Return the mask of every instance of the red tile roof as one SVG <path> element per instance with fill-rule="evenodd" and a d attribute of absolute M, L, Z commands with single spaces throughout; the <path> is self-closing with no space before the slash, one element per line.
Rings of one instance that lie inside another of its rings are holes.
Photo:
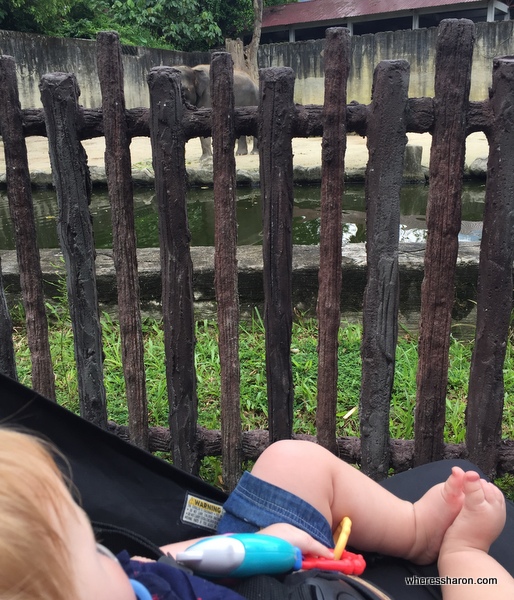
<path fill-rule="evenodd" d="M 404 12 L 408 11 L 461 5 L 484 4 L 483 0 L 356 0 L 309 0 L 302 2 L 268 7 L 263 10 L 263 28 L 267 28 L 294 24 L 329 21 L 338 21 L 372 15 Z"/>

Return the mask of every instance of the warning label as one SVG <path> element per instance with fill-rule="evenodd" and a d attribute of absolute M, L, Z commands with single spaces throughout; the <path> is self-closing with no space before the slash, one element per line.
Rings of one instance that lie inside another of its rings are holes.
<path fill-rule="evenodd" d="M 186 497 L 182 517 L 182 521 L 196 526 L 215 531 L 223 513 L 222 505 L 204 499 L 200 497 L 189 494 Z"/>

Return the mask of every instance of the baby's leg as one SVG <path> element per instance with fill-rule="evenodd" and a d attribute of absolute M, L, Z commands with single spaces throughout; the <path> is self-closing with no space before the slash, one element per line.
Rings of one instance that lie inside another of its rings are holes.
<path fill-rule="evenodd" d="M 349 516 L 353 523 L 349 543 L 359 551 L 373 551 L 406 558 L 425 565 L 436 560 L 444 534 L 461 509 L 463 500 L 462 483 L 463 471 L 458 470 L 443 484 L 437 485 L 414 504 L 399 499 L 358 470 L 339 459 L 319 445 L 301 441 L 281 441 L 270 446 L 257 461 L 252 471 L 253 475 L 295 494 L 311 504 L 325 516 L 334 531 L 345 516 Z"/>
<path fill-rule="evenodd" d="M 497 561 L 487 554 L 490 546 L 502 530 L 505 522 L 505 500 L 500 490 L 492 484 L 480 479 L 477 473 L 469 472 L 465 474 L 463 483 L 464 499 L 463 508 L 445 534 L 441 548 L 438 563 L 440 576 L 453 579 L 460 578 L 468 581 L 473 578 L 473 583 L 454 585 L 443 585 L 443 598 L 449 600 L 494 598 L 498 600 L 514 597 L 514 579 Z M 488 585 L 483 584 L 483 579 L 489 579 Z"/>

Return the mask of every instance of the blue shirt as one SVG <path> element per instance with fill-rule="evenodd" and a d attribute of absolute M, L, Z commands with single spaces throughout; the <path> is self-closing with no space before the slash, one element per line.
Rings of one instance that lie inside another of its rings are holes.
<path fill-rule="evenodd" d="M 122 551 L 117 557 L 122 567 L 129 578 L 139 582 L 149 591 L 152 600 L 244 600 L 243 597 L 228 588 L 191 574 L 183 570 L 174 567 L 164 562 L 142 562 L 131 560 L 128 552 Z"/>

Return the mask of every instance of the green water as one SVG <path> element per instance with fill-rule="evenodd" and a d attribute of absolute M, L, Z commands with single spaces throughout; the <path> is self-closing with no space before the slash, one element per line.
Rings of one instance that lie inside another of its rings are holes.
<path fill-rule="evenodd" d="M 295 201 L 293 213 L 293 244 L 319 244 L 320 212 L 320 190 L 318 186 L 297 187 L 295 189 Z M 426 238 L 425 220 L 428 186 L 412 185 L 403 187 L 401 198 L 401 225 L 399 235 L 401 241 L 422 241 Z M 211 189 L 191 189 L 188 194 L 188 216 L 193 246 L 214 246 L 214 207 Z M 262 209 L 259 188 L 238 188 L 237 193 L 238 240 L 239 245 L 260 245 L 262 241 Z M 134 195 L 138 247 L 158 247 L 158 216 L 155 196 L 152 188 L 135 188 Z M 348 243 L 365 241 L 365 209 L 364 186 L 360 184 L 348 184 L 342 204 L 343 212 L 343 242 Z M 59 248 L 57 233 L 57 203 L 55 193 L 51 190 L 37 190 L 33 195 L 39 248 Z M 484 185 L 467 184 L 463 190 L 462 240 L 476 241 L 480 239 L 480 225 L 482 218 L 484 202 Z M 96 247 L 100 249 L 112 247 L 112 234 L 109 203 L 105 189 L 94 189 L 91 206 Z M 4 189 L 0 194 L 0 249 L 14 249 L 14 238 L 10 221 L 7 197 Z"/>

